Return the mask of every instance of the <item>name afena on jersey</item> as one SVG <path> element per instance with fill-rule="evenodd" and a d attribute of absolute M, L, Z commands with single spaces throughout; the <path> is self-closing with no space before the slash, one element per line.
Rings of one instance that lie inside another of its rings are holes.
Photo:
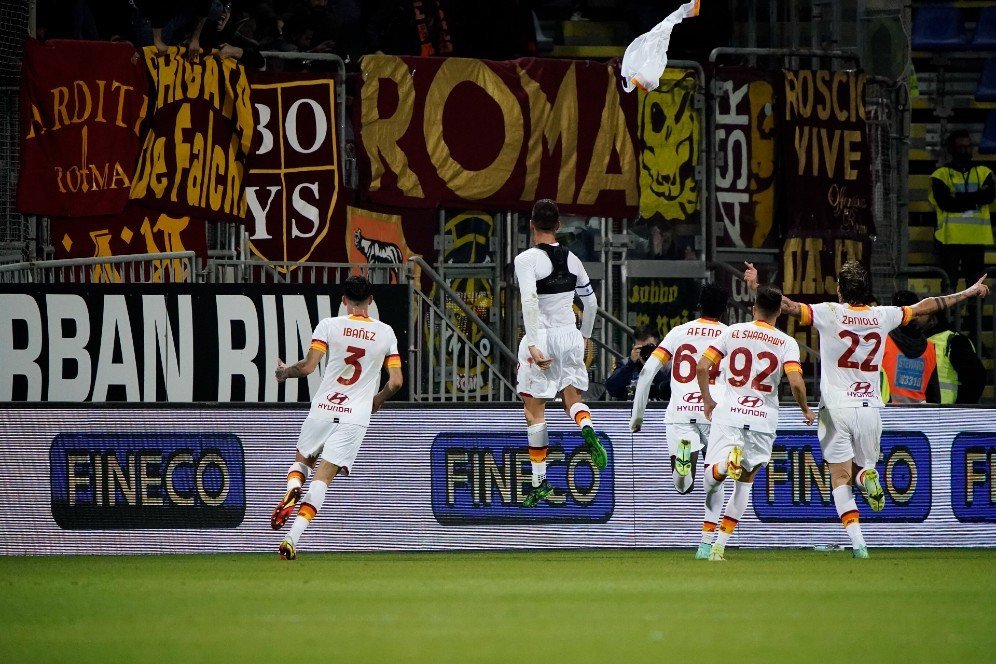
<path fill-rule="evenodd" d="M 762 330 L 758 330 L 746 329 L 740 330 L 734 329 L 731 334 L 731 338 L 738 339 L 753 340 L 757 340 L 777 346 L 784 345 L 785 340 L 776 336 L 769 334 Z"/>
<path fill-rule="evenodd" d="M 686 328 L 686 334 L 690 336 L 701 336 L 714 338 L 719 337 L 722 333 L 724 329 L 712 326 L 704 326 L 702 327 L 692 327 Z"/>
<path fill-rule="evenodd" d="M 361 339 L 369 341 L 374 341 L 376 336 L 376 332 L 367 329 L 347 327 L 343 329 L 343 336 L 353 338 Z"/>

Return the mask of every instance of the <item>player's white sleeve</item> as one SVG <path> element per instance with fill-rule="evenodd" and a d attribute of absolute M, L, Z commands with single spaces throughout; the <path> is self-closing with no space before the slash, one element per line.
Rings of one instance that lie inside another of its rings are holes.
<path fill-rule="evenodd" d="M 592 334 L 597 310 L 597 298 L 594 293 L 591 281 L 581 261 L 573 253 L 569 256 L 576 261 L 577 277 L 575 292 L 580 298 L 583 306 L 581 325 L 581 333 L 586 338 L 590 338 Z"/>
<path fill-rule="evenodd" d="M 536 346 L 538 338 L 539 303 L 536 282 L 535 259 L 531 252 L 520 253 L 514 260 L 516 277 L 519 287 L 526 341 L 528 346 Z"/>
<path fill-rule="evenodd" d="M 633 405 L 630 423 L 631 431 L 642 425 L 645 410 L 649 395 L 650 388 L 657 373 L 664 365 L 658 357 L 651 355 L 646 361 L 644 366 L 640 373 L 634 396 Z"/>

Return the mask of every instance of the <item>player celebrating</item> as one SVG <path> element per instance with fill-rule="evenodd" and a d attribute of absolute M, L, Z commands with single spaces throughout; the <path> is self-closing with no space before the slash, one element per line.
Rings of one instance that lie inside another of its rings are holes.
<path fill-rule="evenodd" d="M 693 489 L 696 467 L 700 453 L 708 441 L 710 425 L 703 415 L 702 397 L 695 379 L 695 371 L 697 360 L 713 340 L 720 336 L 726 327 L 720 320 L 727 306 L 728 293 L 715 284 L 706 284 L 701 291 L 699 301 L 702 317 L 672 328 L 647 360 L 638 380 L 630 422 L 631 431 L 635 433 L 641 430 L 645 410 L 651 384 L 658 371 L 671 362 L 671 395 L 665 416 L 666 436 L 671 462 L 672 478 L 678 494 L 687 494 Z M 719 491 L 717 512 L 722 506 L 723 494 Z M 713 383 L 720 367 L 716 366 L 712 379 Z"/>
<path fill-rule="evenodd" d="M 707 478 L 714 480 L 705 482 L 707 493 L 728 476 L 735 480 L 733 493 L 727 504 L 708 560 L 724 560 L 725 546 L 747 507 L 753 479 L 758 469 L 770 461 L 779 415 L 778 387 L 783 373 L 787 376 L 792 393 L 801 409 L 807 425 L 812 424 L 816 416 L 807 405 L 798 344 L 792 337 L 774 327 L 782 306 L 782 294 L 775 288 L 759 287 L 753 308 L 754 322 L 730 325 L 702 355 L 697 364 L 696 375 L 702 396 L 705 416 L 712 423 L 706 454 Z M 722 379 L 724 389 L 717 404 L 710 391 L 711 374 L 723 358 L 727 358 Z M 705 521 L 717 517 L 710 510 L 708 500 Z M 700 544 L 698 558 L 705 547 Z"/>
<path fill-rule="evenodd" d="M 597 302 L 586 271 L 577 256 L 557 243 L 555 234 L 560 225 L 558 208 L 554 200 L 542 199 L 534 205 L 530 222 L 533 246 L 516 256 L 514 263 L 520 293 L 525 334 L 518 351 L 517 391 L 523 399 L 532 472 L 532 489 L 523 502 L 524 507 L 533 507 L 554 491 L 546 478 L 546 460 L 548 449 L 548 433 L 545 418 L 545 402 L 562 392 L 565 410 L 581 429 L 585 448 L 591 455 L 594 465 L 600 469 L 607 465 L 607 454 L 593 428 L 589 409 L 580 399 L 580 392 L 589 388 L 584 356 L 585 342 L 592 334 Z M 580 331 L 576 328 L 573 307 L 575 293 L 582 299 L 583 311 Z"/>
<path fill-rule="evenodd" d="M 802 324 L 815 326 L 820 335 L 821 395 L 818 434 L 824 459 L 830 469 L 833 500 L 840 519 L 852 543 L 852 557 L 868 559 L 868 550 L 860 528 L 857 506 L 853 496 L 852 482 L 863 488 L 872 511 L 881 511 L 886 503 L 876 466 L 879 458 L 882 427 L 880 410 L 884 405 L 880 396 L 879 369 L 883 358 L 885 336 L 895 328 L 907 323 L 915 316 L 922 316 L 946 309 L 973 296 L 985 297 L 989 292 L 983 278 L 968 289 L 952 295 L 924 299 L 910 307 L 870 306 L 871 291 L 868 273 L 857 260 L 845 262 L 839 273 L 837 290 L 839 301 L 809 305 L 782 298 L 782 312 L 799 317 Z M 752 264 L 746 263 L 745 281 L 752 290 L 758 287 L 757 271 Z"/>
<path fill-rule="evenodd" d="M 289 367 L 279 361 L 275 374 L 278 381 L 311 375 L 326 352 L 329 356 L 324 375 L 299 436 L 296 459 L 288 475 L 288 491 L 274 512 L 271 523 L 274 528 L 281 527 L 297 503 L 309 464 L 320 455 L 322 460 L 302 501 L 290 533 L 279 545 L 280 558 L 291 560 L 296 558 L 296 545 L 301 535 L 322 506 L 330 481 L 340 472 L 348 476 L 367 429 L 370 416 L 401 388 L 403 381 L 396 335 L 391 327 L 368 316 L 368 307 L 372 300 L 369 282 L 362 276 L 350 276 L 343 284 L 343 299 L 348 315 L 322 319 L 314 330 L 310 348 L 305 359 Z M 378 392 L 382 366 L 387 368 L 389 375 L 388 383 Z"/>

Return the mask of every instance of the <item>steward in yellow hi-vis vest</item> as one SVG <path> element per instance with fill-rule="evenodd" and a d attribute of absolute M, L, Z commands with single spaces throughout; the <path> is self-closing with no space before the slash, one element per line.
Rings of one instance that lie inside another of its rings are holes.
<path fill-rule="evenodd" d="M 960 130 L 949 134 L 947 145 L 952 160 L 932 173 L 930 201 L 936 211 L 937 223 L 935 234 L 941 266 L 953 281 L 951 287 L 956 289 L 958 280 L 963 277 L 969 285 L 982 274 L 986 247 L 992 246 L 994 241 L 989 206 L 996 197 L 993 173 L 987 166 L 972 163 L 972 139 L 967 131 Z"/>

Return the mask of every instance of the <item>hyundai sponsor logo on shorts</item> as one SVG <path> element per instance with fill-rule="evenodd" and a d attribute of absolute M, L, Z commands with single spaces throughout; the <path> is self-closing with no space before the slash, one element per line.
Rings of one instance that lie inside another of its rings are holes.
<path fill-rule="evenodd" d="M 432 505 L 434 516 L 441 524 L 486 523 L 560 522 L 605 523 L 611 518 L 614 508 L 614 482 L 611 440 L 604 434 L 598 434 L 609 455 L 609 465 L 601 471 L 595 467 L 588 452 L 579 449 L 583 443 L 580 432 L 549 432 L 547 479 L 555 490 L 546 500 L 531 508 L 522 507 L 522 502 L 531 489 L 531 466 L 526 432 L 490 432 L 469 431 L 439 433 L 431 445 Z"/>
<path fill-rule="evenodd" d="M 954 437 L 951 450 L 951 501 L 954 514 L 960 522 L 996 522 L 996 433 L 982 432 L 963 432 Z"/>
<path fill-rule="evenodd" d="M 50 449 L 51 504 L 54 520 L 63 529 L 100 530 L 198 528 L 235 528 L 242 522 L 246 509 L 244 455 L 240 438 L 231 434 L 138 433 L 104 434 L 65 433 L 56 435 Z"/>
<path fill-rule="evenodd" d="M 838 518 L 833 501 L 829 467 L 823 463 L 822 453 L 815 431 L 779 433 L 774 444 L 771 463 L 760 470 L 754 482 L 752 501 L 757 518 L 765 522 L 826 521 Z M 860 490 L 854 490 L 862 521 L 883 522 L 923 522 L 931 510 L 931 459 L 928 437 L 920 432 L 884 431 L 881 442 L 882 455 L 877 465 L 886 498 L 886 506 L 882 512 L 872 512 Z"/>

